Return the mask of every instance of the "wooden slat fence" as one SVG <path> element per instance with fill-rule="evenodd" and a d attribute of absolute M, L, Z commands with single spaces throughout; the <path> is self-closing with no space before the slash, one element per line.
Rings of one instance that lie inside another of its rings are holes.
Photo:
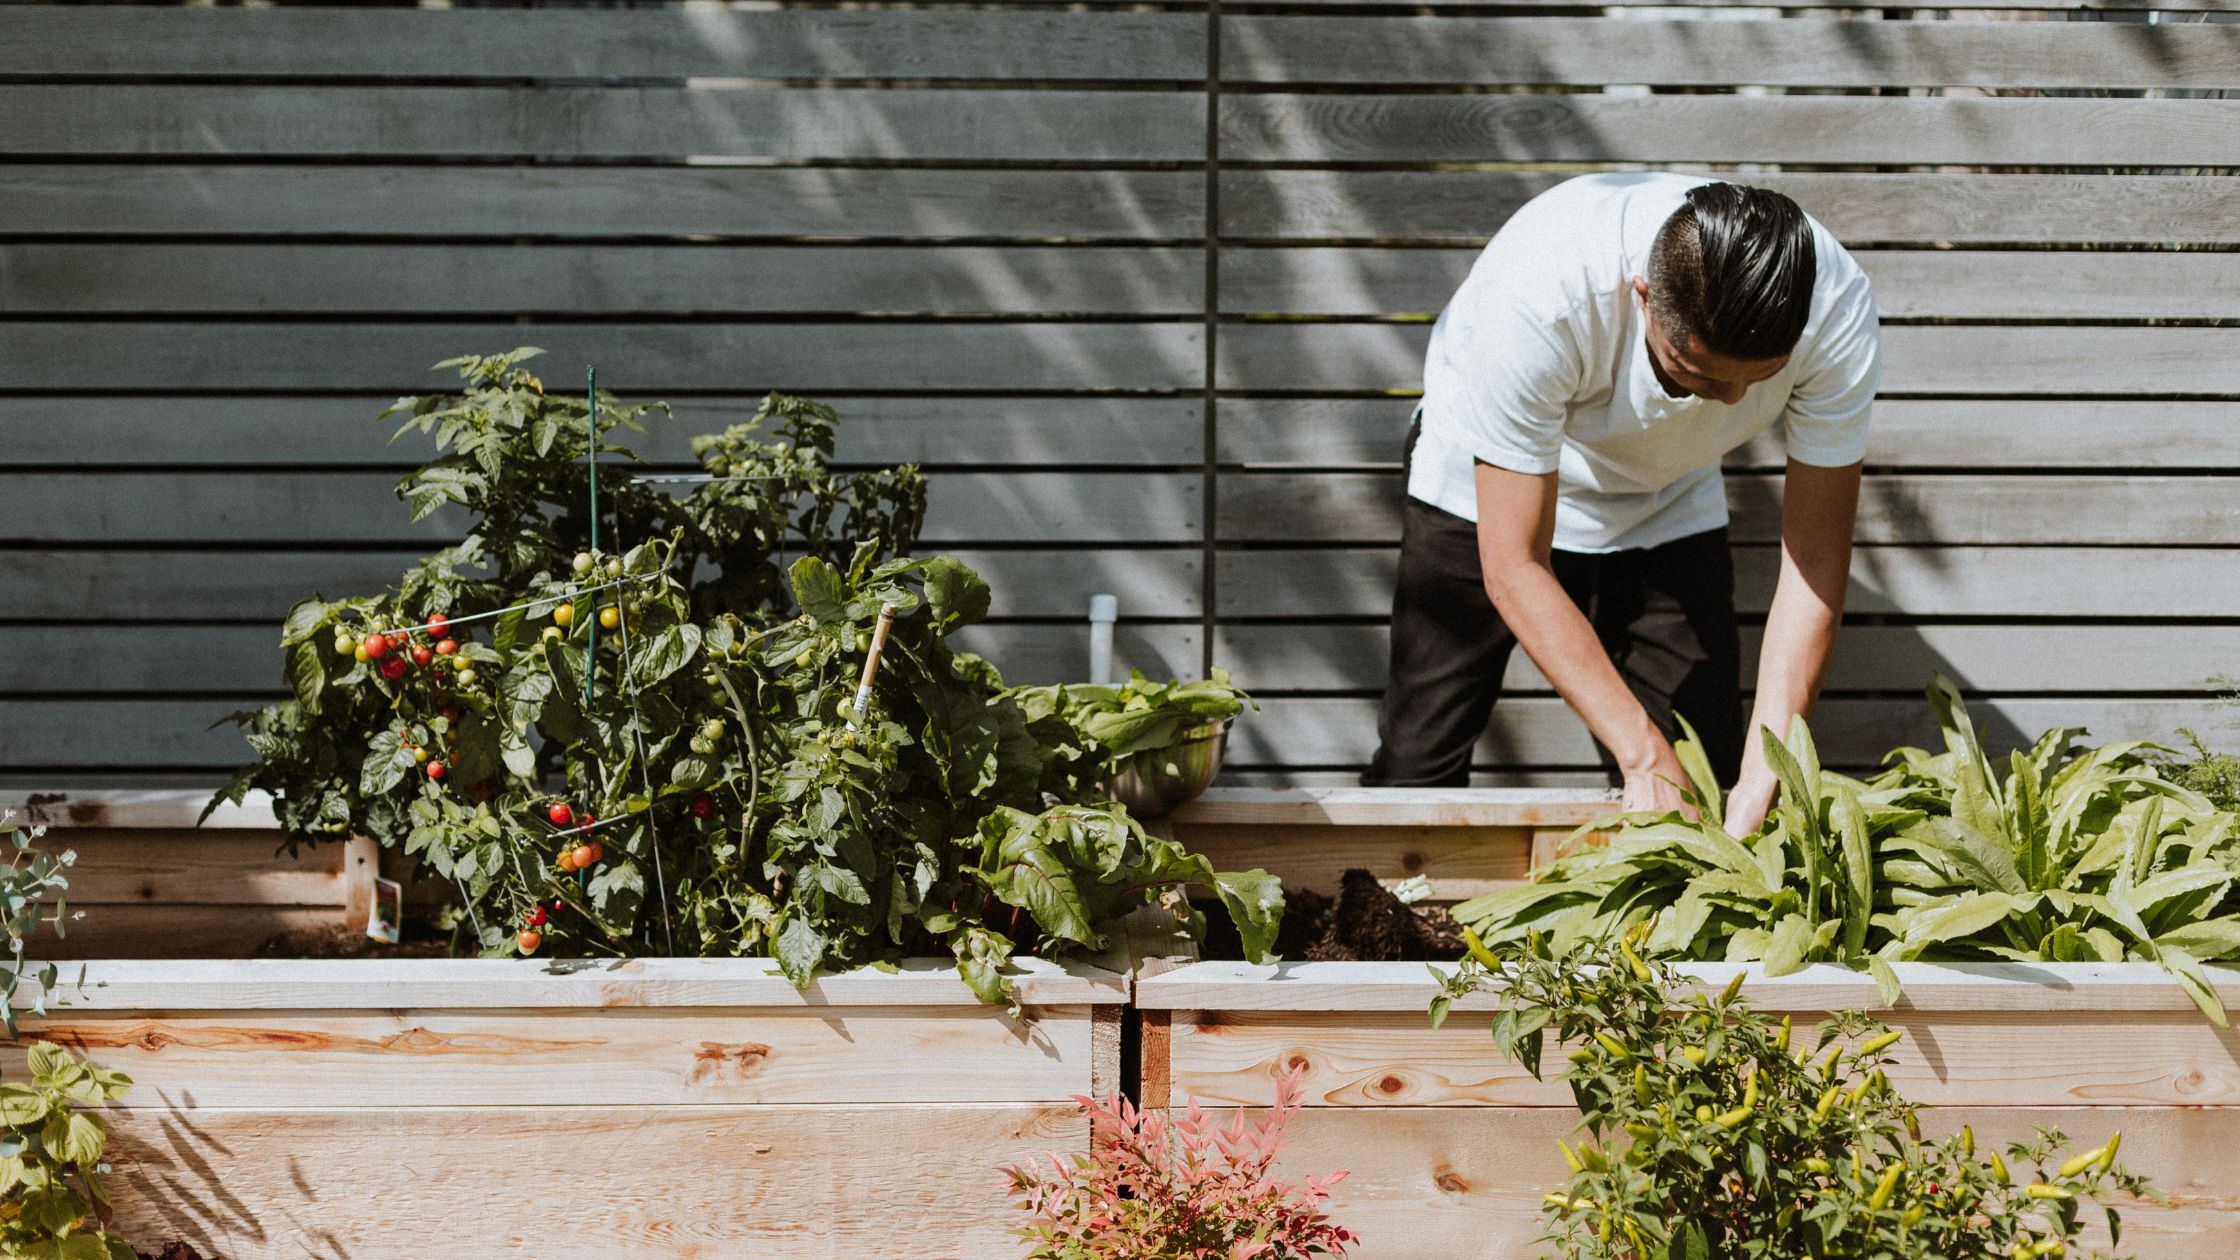
<path fill-rule="evenodd" d="M 1225 664 L 1265 699 L 1231 748 L 1236 781 L 1347 781 L 1371 749 L 1399 505 L 1397 453 L 1429 325 L 1487 237 L 1529 196 L 1586 169 L 1683 169 L 1781 188 L 1852 245 L 1875 280 L 1888 341 L 1848 632 L 1822 721 L 1836 762 L 1927 736 L 1918 689 L 1933 668 L 1958 677 L 2002 741 L 2077 722 L 2103 737 L 2240 736 L 2240 712 L 2215 698 L 2240 665 L 2240 108 L 2240 0 L 2012 0 L 1920 11 L 1847 3 L 1564 6 L 1546 2 L 1173 4 L 1155 7 L 527 7 L 207 9 L 14 5 L 0 16 L 0 622 L 0 772 L 18 781 L 209 779 L 246 750 L 211 718 L 282 690 L 271 627 L 294 597 L 371 588 L 458 527 L 452 516 L 407 525 L 388 488 L 417 455 L 370 418 L 393 396 L 444 385 L 421 368 L 451 354 L 537 343 L 561 371 L 590 360 L 618 393 L 675 400 L 679 415 L 640 443 L 665 468 L 687 462 L 686 437 L 738 420 L 766 388 L 816 393 L 842 407 L 848 461 L 922 460 L 935 476 L 929 544 L 964 553 L 996 582 L 998 619 L 974 643 L 1025 680 L 1079 675 L 1090 592 L 1121 596 L 1123 658 L 1161 675 Z M 1594 779 L 1586 736 L 1521 660 L 1480 764 L 1493 781 Z M 1737 451 L 1730 474 L 1746 618 L 1763 616 L 1776 561 L 1780 444 Z"/>

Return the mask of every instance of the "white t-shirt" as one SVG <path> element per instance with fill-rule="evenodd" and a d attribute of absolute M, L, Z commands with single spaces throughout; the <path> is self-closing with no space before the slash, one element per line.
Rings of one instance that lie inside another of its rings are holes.
<path fill-rule="evenodd" d="M 1654 236 L 1702 177 L 1659 173 L 1590 175 L 1568 180 L 1527 203 L 1498 231 L 1436 323 L 1427 356 L 1421 426 L 1407 491 L 1412 497 L 1475 522 L 1475 460 L 1527 474 L 1560 473 L 1554 547 L 1570 552 L 1599 552 L 1655 546 L 1724 525 L 1729 517 L 1719 463 L 1726 453 L 1780 421 L 1789 457 L 1805 464 L 1841 468 L 1865 455 L 1870 405 L 1879 383 L 1879 325 L 1868 278 L 1846 250 L 1815 220 L 1816 280 L 1808 323 L 1785 367 L 1731 406 L 1699 397 L 1670 398 L 1654 374 L 1632 277 L 1646 274 Z"/>

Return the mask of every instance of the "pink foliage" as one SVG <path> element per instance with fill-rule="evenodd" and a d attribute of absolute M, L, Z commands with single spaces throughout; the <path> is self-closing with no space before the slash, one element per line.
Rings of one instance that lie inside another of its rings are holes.
<path fill-rule="evenodd" d="M 1005 1186 L 1034 1219 L 1016 1231 L 1035 1246 L 1028 1260 L 1294 1260 L 1321 1255 L 1343 1256 L 1359 1236 L 1332 1223 L 1318 1205 L 1347 1173 L 1341 1170 L 1295 1187 L 1272 1176 L 1272 1165 L 1287 1143 L 1282 1129 L 1299 1107 L 1298 1076 L 1280 1081 L 1275 1106 L 1259 1125 L 1249 1124 L 1241 1112 L 1227 1129 L 1216 1125 L 1192 1099 L 1185 1118 L 1173 1123 L 1163 1110 L 1142 1110 L 1115 1094 L 1103 1101 L 1077 1096 L 1091 1119 L 1092 1155 L 1050 1156 L 1052 1169 L 1005 1167 Z"/>

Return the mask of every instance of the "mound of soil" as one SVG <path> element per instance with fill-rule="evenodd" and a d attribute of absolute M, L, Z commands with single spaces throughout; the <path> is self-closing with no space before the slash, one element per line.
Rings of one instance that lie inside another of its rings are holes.
<path fill-rule="evenodd" d="M 183 1241 L 173 1241 L 157 1253 L 134 1252 L 142 1260 L 213 1260 L 205 1257 L 190 1244 Z"/>
<path fill-rule="evenodd" d="M 450 957 L 451 941 L 449 934 L 407 920 L 400 943 L 391 945 L 370 938 L 362 931 L 339 925 L 284 932 L 267 939 L 257 950 L 254 957 L 285 959 L 431 958 Z M 166 1251 L 164 1260 L 173 1260 Z"/>
<path fill-rule="evenodd" d="M 1309 890 L 1287 891 L 1285 912 L 1274 951 L 1287 960 L 1346 961 L 1452 961 L 1465 952 L 1459 926 L 1443 906 L 1404 903 L 1367 871 L 1356 867 L 1343 873 L 1337 898 Z M 1200 956 L 1209 960 L 1242 959 L 1241 942 L 1224 914 L 1208 914 L 1208 929 Z"/>

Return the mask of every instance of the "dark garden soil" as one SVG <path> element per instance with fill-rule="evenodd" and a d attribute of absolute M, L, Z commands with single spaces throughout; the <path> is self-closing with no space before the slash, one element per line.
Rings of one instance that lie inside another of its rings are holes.
<path fill-rule="evenodd" d="M 304 929 L 275 934 L 258 948 L 255 957 L 285 959 L 437 958 L 451 956 L 451 936 L 446 932 L 407 920 L 399 944 L 387 944 L 368 937 L 362 930 L 338 926 Z"/>
<path fill-rule="evenodd" d="M 1465 952 L 1459 926 L 1443 906 L 1403 903 L 1366 870 L 1356 868 L 1343 873 L 1337 898 L 1309 890 L 1287 891 L 1285 912 L 1274 951 L 1287 960 L 1344 961 L 1452 961 Z M 1211 960 L 1241 960 L 1241 943 L 1226 916 L 1208 914 L 1206 938 L 1201 946 L 1201 957 Z"/>
<path fill-rule="evenodd" d="M 214 1258 L 206 1257 L 191 1245 L 183 1241 L 173 1241 L 157 1253 L 134 1252 L 142 1260 L 214 1260 Z"/>

